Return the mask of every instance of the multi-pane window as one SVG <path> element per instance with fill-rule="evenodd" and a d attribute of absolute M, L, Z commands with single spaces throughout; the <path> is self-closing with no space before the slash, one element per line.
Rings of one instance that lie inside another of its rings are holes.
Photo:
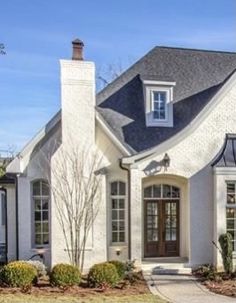
<path fill-rule="evenodd" d="M 118 181 L 111 183 L 111 191 L 110 193 L 111 197 L 111 201 L 112 221 L 111 219 L 112 227 L 112 242 L 115 243 L 125 242 L 125 212 L 126 190 L 126 184 L 123 182 Z"/>
<path fill-rule="evenodd" d="M 165 120 L 166 118 L 166 92 L 158 91 L 153 91 L 153 119 L 158 120 Z"/>
<path fill-rule="evenodd" d="M 34 245 L 38 247 L 48 245 L 49 243 L 49 208 L 50 196 L 49 187 L 47 182 L 42 180 L 40 180 L 33 183 L 32 192 L 33 198 L 34 220 Z"/>
<path fill-rule="evenodd" d="M 170 185 L 164 184 L 160 184 L 162 185 L 152 185 L 144 189 L 144 197 L 145 199 L 152 198 L 150 199 L 156 198 L 163 199 L 167 198 L 168 199 L 170 198 L 175 199 L 180 198 L 180 189 L 177 187 Z"/>
<path fill-rule="evenodd" d="M 233 250 L 236 251 L 236 182 L 228 182 L 227 185 L 227 198 L 226 217 L 226 224 L 227 232 L 228 232 L 232 235 L 233 241 Z"/>

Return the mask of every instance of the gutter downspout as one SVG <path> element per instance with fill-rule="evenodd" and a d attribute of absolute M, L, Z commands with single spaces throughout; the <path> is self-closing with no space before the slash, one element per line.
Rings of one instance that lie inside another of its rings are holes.
<path fill-rule="evenodd" d="M 19 174 L 15 175 L 15 191 L 16 213 L 16 259 L 19 260 L 19 209 L 18 192 L 18 175 Z"/>
<path fill-rule="evenodd" d="M 131 200 L 130 196 L 131 191 L 130 184 L 130 170 L 122 165 L 122 159 L 120 159 L 119 165 L 122 170 L 126 170 L 128 175 L 128 259 L 131 260 Z"/>

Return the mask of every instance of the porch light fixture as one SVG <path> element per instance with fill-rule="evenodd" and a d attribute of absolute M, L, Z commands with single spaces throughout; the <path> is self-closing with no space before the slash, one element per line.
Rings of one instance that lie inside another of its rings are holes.
<path fill-rule="evenodd" d="M 170 158 L 168 154 L 166 152 L 163 159 L 164 160 L 162 160 L 165 171 L 167 170 L 167 169 L 170 165 Z"/>
<path fill-rule="evenodd" d="M 116 254 L 118 257 L 121 253 L 121 250 L 122 249 L 118 248 L 116 250 Z"/>

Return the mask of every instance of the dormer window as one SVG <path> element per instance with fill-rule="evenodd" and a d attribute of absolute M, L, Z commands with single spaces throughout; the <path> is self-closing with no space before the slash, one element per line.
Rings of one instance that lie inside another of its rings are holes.
<path fill-rule="evenodd" d="M 143 80 L 144 90 L 145 105 L 146 121 L 146 126 L 151 127 L 173 127 L 173 88 L 176 82 L 156 81 Z"/>
<path fill-rule="evenodd" d="M 156 120 L 165 120 L 166 118 L 166 113 L 167 109 L 166 102 L 166 92 L 160 91 L 153 91 L 152 94 L 152 99 L 153 113 L 153 119 Z"/>

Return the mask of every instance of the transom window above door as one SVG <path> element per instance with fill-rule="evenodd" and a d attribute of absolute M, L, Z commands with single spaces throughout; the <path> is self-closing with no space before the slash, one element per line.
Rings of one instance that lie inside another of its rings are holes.
<path fill-rule="evenodd" d="M 176 199 L 180 197 L 180 189 L 177 187 L 170 185 L 165 184 L 162 184 L 158 185 L 153 185 L 149 186 L 144 189 L 144 198 L 146 199 L 150 198 L 151 199 L 155 198 L 162 199 Z"/>

